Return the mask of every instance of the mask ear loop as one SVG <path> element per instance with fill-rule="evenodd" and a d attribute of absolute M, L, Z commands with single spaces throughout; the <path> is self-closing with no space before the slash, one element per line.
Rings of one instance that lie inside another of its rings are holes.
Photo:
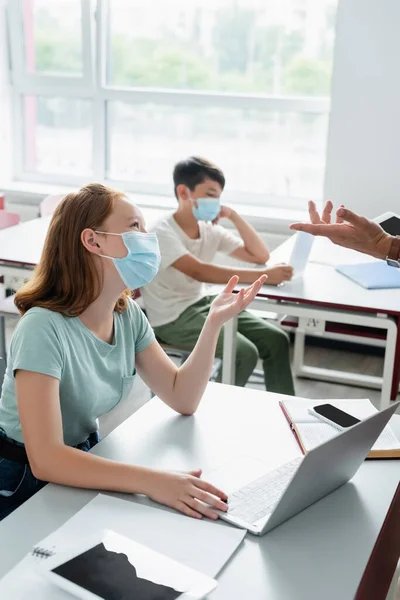
<path fill-rule="evenodd" d="M 122 236 L 122 234 L 116 233 L 106 232 L 95 230 L 94 231 L 95 233 L 107 235 Z"/>
<path fill-rule="evenodd" d="M 105 232 L 96 230 L 94 230 L 95 233 L 107 235 L 121 236 L 122 234 L 113 233 L 109 232 Z M 113 260 L 116 258 L 106 255 L 99 254 L 98 256 L 106 258 Z"/>

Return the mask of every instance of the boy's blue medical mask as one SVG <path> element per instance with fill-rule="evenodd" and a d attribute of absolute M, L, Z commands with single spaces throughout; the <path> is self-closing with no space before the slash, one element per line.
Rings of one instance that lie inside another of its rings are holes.
<path fill-rule="evenodd" d="M 128 251 L 125 257 L 119 258 L 103 255 L 99 255 L 105 258 L 110 258 L 113 262 L 123 282 L 129 290 L 135 290 L 147 284 L 153 280 L 159 269 L 161 259 L 157 237 L 155 233 L 146 233 L 134 231 L 125 232 L 121 234 L 99 231 L 95 233 L 110 235 L 117 235 L 122 237 L 124 244 Z"/>
<path fill-rule="evenodd" d="M 217 217 L 221 210 L 220 203 L 220 199 L 218 198 L 206 197 L 208 198 L 202 198 L 196 199 L 198 205 L 197 209 L 192 200 L 192 210 L 195 217 L 198 221 L 213 221 Z"/>

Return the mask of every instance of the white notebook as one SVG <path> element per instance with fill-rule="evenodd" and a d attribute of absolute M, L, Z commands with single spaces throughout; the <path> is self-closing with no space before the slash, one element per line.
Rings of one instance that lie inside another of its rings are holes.
<path fill-rule="evenodd" d="M 317 405 L 329 403 L 361 420 L 366 418 L 378 412 L 369 399 L 331 400 L 317 400 L 298 398 L 289 398 L 280 403 L 301 448 L 305 453 L 335 436 L 339 433 L 338 429 L 331 425 L 323 422 L 309 413 L 308 409 Z M 400 442 L 391 427 L 387 425 L 369 453 L 368 458 L 400 458 Z"/>
<path fill-rule="evenodd" d="M 55 556 L 66 548 L 75 546 L 78 540 L 95 535 L 102 529 L 110 529 L 169 557 L 212 578 L 216 576 L 244 539 L 246 532 L 223 523 L 192 519 L 181 514 L 99 494 L 62 526 L 42 541 L 0 581 L 1 597 L 14 600 L 30 600 L 34 597 L 43 600 L 66 600 L 71 597 L 61 590 L 54 596 L 54 587 L 38 574 L 36 564 Z"/>

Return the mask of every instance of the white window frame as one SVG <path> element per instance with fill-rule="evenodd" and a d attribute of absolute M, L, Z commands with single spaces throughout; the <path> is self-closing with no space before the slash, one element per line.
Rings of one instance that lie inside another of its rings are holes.
<path fill-rule="evenodd" d="M 22 21 L 23 7 L 23 0 L 8 0 L 7 9 L 10 32 L 10 40 L 13 77 L 13 83 L 23 94 L 31 94 L 33 90 L 51 89 L 52 91 L 67 88 L 77 94 L 88 91 L 93 89 L 94 82 L 93 63 L 94 56 L 93 37 L 93 27 L 94 5 L 92 0 L 80 0 L 81 8 L 82 32 L 82 51 L 83 70 L 81 76 L 67 75 L 56 76 L 45 73 L 28 73 L 25 68 L 24 26 Z"/>
<path fill-rule="evenodd" d="M 108 85 L 106 81 L 108 0 L 81 0 L 83 65 L 82 77 L 56 76 L 45 74 L 27 74 L 25 70 L 22 13 L 22 0 L 8 0 L 7 7 L 11 58 L 13 95 L 14 153 L 14 175 L 16 180 L 64 185 L 80 185 L 87 182 L 87 176 L 76 176 L 61 174 L 48 174 L 28 172 L 24 167 L 23 113 L 22 106 L 24 96 L 60 97 L 91 100 L 93 104 L 92 134 L 93 160 L 92 179 L 120 187 L 130 192 L 158 195 L 171 195 L 172 186 L 106 179 L 108 126 L 107 121 L 107 101 L 118 101 L 130 103 L 147 103 L 180 106 L 243 108 L 254 110 L 320 114 L 329 116 L 330 98 L 322 97 L 296 97 L 230 93 L 137 87 L 129 88 Z M 298 208 L 300 199 L 283 196 L 270 196 L 232 192 L 225 198 L 231 202 L 287 208 Z"/>

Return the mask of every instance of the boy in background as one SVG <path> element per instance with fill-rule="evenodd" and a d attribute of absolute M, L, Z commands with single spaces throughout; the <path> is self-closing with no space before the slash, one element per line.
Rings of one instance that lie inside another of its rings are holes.
<path fill-rule="evenodd" d="M 225 185 L 225 179 L 221 170 L 208 161 L 197 157 L 191 157 L 175 165 L 173 176 L 175 194 L 179 204 L 177 210 L 158 224 L 154 230 L 158 237 L 161 255 L 161 265 L 157 277 L 142 290 L 146 311 L 157 337 L 162 342 L 182 349 L 193 350 L 214 297 L 207 294 L 206 284 L 226 284 L 233 275 L 238 275 L 241 283 L 252 283 L 264 273 L 268 275 L 268 284 L 277 285 L 292 278 L 293 269 L 288 265 L 264 267 L 269 258 L 269 251 L 253 227 L 242 218 L 234 209 L 220 204 L 220 197 Z M 244 386 L 256 366 L 258 359 L 262 360 L 266 387 L 267 391 L 293 395 L 294 388 L 289 359 L 289 340 L 287 334 L 279 327 L 243 311 L 238 318 L 236 365 L 236 385 Z M 259 265 L 258 268 L 236 268 L 213 265 L 212 261 L 218 251 L 240 260 Z M 218 224 L 221 218 L 230 220 L 240 236 L 234 235 Z M 223 332 L 217 344 L 216 356 L 222 357 L 223 347 Z"/>

